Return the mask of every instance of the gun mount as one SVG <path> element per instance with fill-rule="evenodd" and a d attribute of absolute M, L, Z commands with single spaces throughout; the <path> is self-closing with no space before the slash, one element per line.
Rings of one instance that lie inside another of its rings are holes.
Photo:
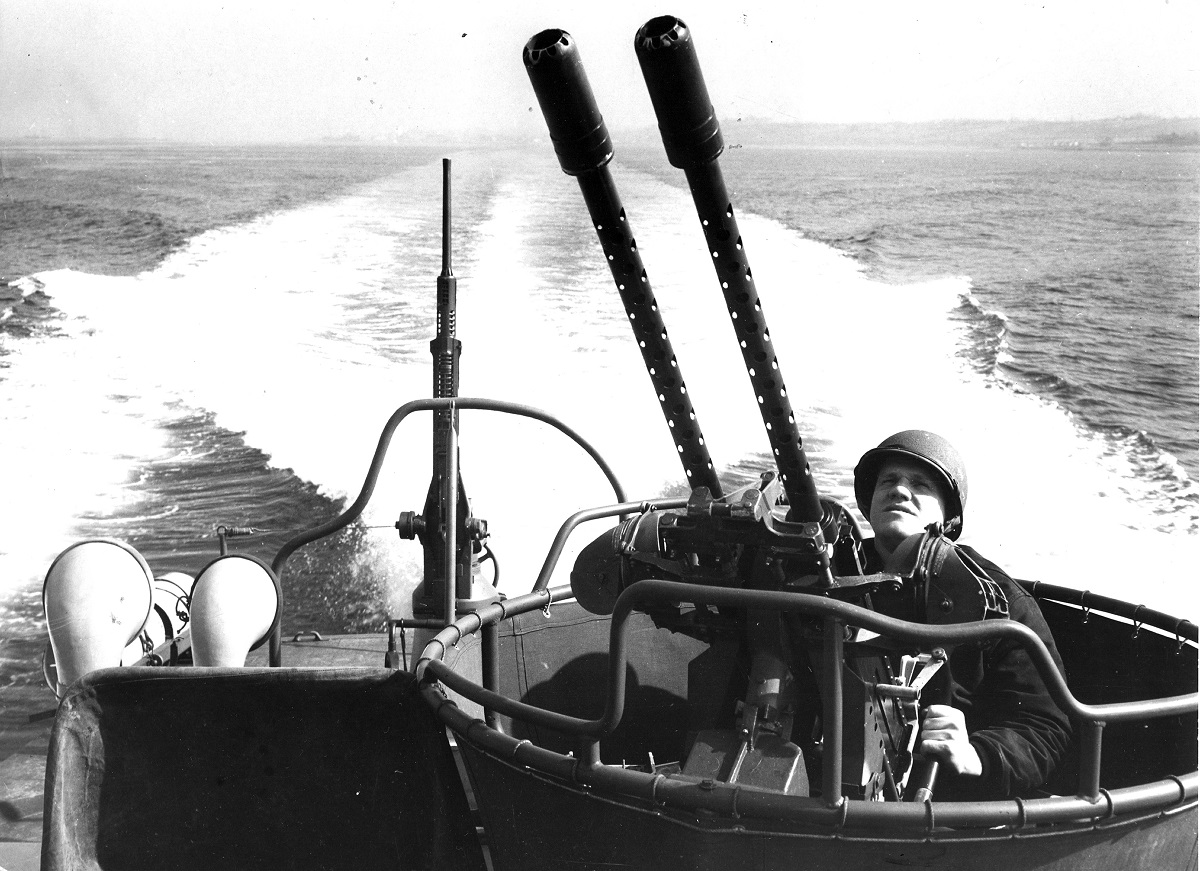
<path fill-rule="evenodd" d="M 572 575 L 572 589 L 579 601 L 596 613 L 612 613 L 622 591 L 639 582 L 657 579 L 837 599 L 911 619 L 927 619 L 931 597 L 940 597 L 933 622 L 983 618 L 987 607 L 973 609 L 989 592 L 973 572 L 950 572 L 958 586 L 938 579 L 954 548 L 934 529 L 903 551 L 908 561 L 896 571 L 868 573 L 864 532 L 846 507 L 818 493 L 719 163 L 724 143 L 687 25 L 668 15 L 647 22 L 636 34 L 635 47 L 669 162 L 684 171 L 777 469 L 763 474 L 760 483 L 723 496 L 627 219 L 607 168 L 615 151 L 582 67 L 575 39 L 561 30 L 542 31 L 528 42 L 522 55 L 563 171 L 577 178 L 693 491 L 684 512 L 646 510 L 596 539 L 579 554 Z M 809 766 L 821 764 L 821 711 L 845 710 L 827 725 L 859 723 L 866 731 L 848 740 L 846 795 L 899 797 L 909 774 L 920 687 L 910 654 L 925 657 L 924 682 L 937 667 L 931 652 L 880 647 L 854 629 L 833 648 L 818 624 L 766 608 L 732 612 L 658 602 L 642 606 L 659 625 L 703 639 L 737 638 L 747 660 L 747 683 L 731 729 L 698 736 L 683 772 L 807 795 Z M 845 662 L 847 692 L 812 686 L 812 677 L 830 657 Z M 898 685 L 908 693 L 903 704 L 891 689 Z M 805 729 L 818 738 L 800 746 Z M 837 760 L 833 776 L 841 778 L 843 760 Z"/>

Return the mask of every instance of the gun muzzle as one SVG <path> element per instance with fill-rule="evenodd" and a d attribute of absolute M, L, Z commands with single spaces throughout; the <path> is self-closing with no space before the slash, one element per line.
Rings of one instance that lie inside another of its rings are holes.
<path fill-rule="evenodd" d="M 573 37 L 558 29 L 539 32 L 524 46 L 523 59 L 563 171 L 577 179 L 653 385 L 691 488 L 706 487 L 715 498 L 721 496 L 721 487 L 631 229 L 607 165 L 613 156 L 612 143 L 585 74 Z"/>
<path fill-rule="evenodd" d="M 770 337 L 737 223 L 718 162 L 724 144 L 688 28 L 680 19 L 667 16 L 650 20 L 636 34 L 635 49 L 658 120 L 660 132 L 671 163 L 685 172 L 707 243 L 789 502 L 789 520 L 820 523 L 824 514 Z"/>
<path fill-rule="evenodd" d="M 658 120 L 660 132 L 669 161 L 675 168 L 686 169 L 715 161 L 724 150 L 724 141 L 703 77 L 696 52 L 686 25 L 674 16 L 663 16 L 650 20 L 637 32 L 635 49 Z"/>
<path fill-rule="evenodd" d="M 549 29 L 539 33 L 529 40 L 523 51 L 523 59 L 563 171 L 573 176 L 605 166 L 613 157 L 612 143 L 584 71 L 578 50 L 571 35 L 559 29 Z"/>

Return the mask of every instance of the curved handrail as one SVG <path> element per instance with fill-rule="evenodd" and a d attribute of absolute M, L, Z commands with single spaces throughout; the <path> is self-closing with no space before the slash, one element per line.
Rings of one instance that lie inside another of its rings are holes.
<path fill-rule="evenodd" d="M 1044 643 L 1032 629 L 1014 620 L 990 620 L 971 623 L 932 625 L 907 622 L 846 602 L 812 594 L 697 585 L 673 581 L 649 579 L 634 583 L 619 595 L 612 616 L 607 697 L 605 711 L 598 719 L 589 720 L 558 714 L 484 690 L 452 670 L 428 651 L 436 643 L 444 650 L 488 623 L 571 597 L 570 587 L 564 586 L 519 597 L 475 611 L 449 625 L 426 646 L 418 663 L 418 674 L 423 667 L 458 694 L 505 714 L 564 732 L 595 738 L 611 735 L 623 716 L 627 658 L 626 631 L 628 620 L 638 604 L 651 601 L 683 602 L 741 608 L 763 608 L 803 613 L 863 628 L 895 639 L 925 646 L 976 643 L 1008 638 L 1022 644 L 1055 701 L 1065 713 L 1082 721 L 1112 723 L 1170 716 L 1191 712 L 1197 707 L 1197 692 L 1154 700 L 1093 705 L 1078 701 L 1069 689 Z"/>
<path fill-rule="evenodd" d="M 382 431 L 361 491 L 355 501 L 338 516 L 327 522 L 297 535 L 285 542 L 272 560 L 271 569 L 282 580 L 284 567 L 293 553 L 303 546 L 345 528 L 362 514 L 371 498 L 395 430 L 404 419 L 414 412 L 444 409 L 493 411 L 531 418 L 552 426 L 569 437 L 589 455 L 601 470 L 612 486 L 617 499 L 623 503 L 626 499 L 624 490 L 610 466 L 593 446 L 575 430 L 552 415 L 535 407 L 499 400 L 471 397 L 449 397 L 445 398 L 428 398 L 411 401 L 399 407 L 389 418 Z M 277 667 L 281 662 L 281 617 L 277 616 L 271 635 L 270 664 Z"/>
<path fill-rule="evenodd" d="M 453 671 L 440 658 L 465 636 L 488 624 L 571 597 L 570 587 L 562 586 L 536 592 L 479 609 L 449 625 L 424 648 L 416 671 L 423 680 L 435 679 L 465 698 L 505 715 L 586 739 L 588 745 L 580 758 L 598 760 L 596 744 L 619 725 L 624 707 L 627 656 L 626 637 L 628 621 L 636 606 L 647 601 L 689 602 L 743 608 L 767 608 L 805 613 L 823 618 L 828 629 L 852 625 L 912 643 L 930 645 L 958 644 L 1008 638 L 1022 645 L 1045 682 L 1052 697 L 1065 713 L 1086 726 L 1078 800 L 1090 803 L 1100 800 L 1099 776 L 1100 732 L 1107 723 L 1134 721 L 1190 713 L 1197 708 L 1197 693 L 1143 701 L 1092 705 L 1079 702 L 1070 691 L 1044 643 L 1029 627 L 1015 621 L 999 620 L 933 626 L 908 622 L 854 605 L 812 594 L 714 587 L 661 580 L 643 580 L 631 585 L 619 596 L 612 616 L 605 711 L 598 719 L 585 720 L 523 703 L 483 688 Z M 828 753 L 840 759 L 841 745 L 840 728 L 831 733 Z M 1195 797 L 1195 773 L 1186 793 Z M 835 680 L 840 681 L 840 670 L 834 669 Z"/>
<path fill-rule="evenodd" d="M 533 587 L 533 592 L 538 592 L 546 589 L 567 541 L 569 537 L 580 524 L 588 521 L 633 513 L 644 513 L 655 510 L 685 508 L 689 500 L 686 496 L 652 501 L 631 502 L 591 509 L 584 509 L 570 516 L 561 526 L 553 542 Z"/>

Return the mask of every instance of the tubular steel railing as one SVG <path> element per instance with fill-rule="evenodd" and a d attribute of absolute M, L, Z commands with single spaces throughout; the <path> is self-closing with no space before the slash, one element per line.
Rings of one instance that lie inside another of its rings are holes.
<path fill-rule="evenodd" d="M 580 524 L 593 520 L 636 513 L 643 513 L 660 509 L 677 509 L 686 507 L 689 500 L 685 497 L 653 501 L 630 502 L 599 508 L 582 510 L 571 516 L 563 523 L 552 544 L 533 588 L 534 593 L 545 590 L 560 558 L 568 538 Z"/>
<path fill-rule="evenodd" d="M 643 603 L 668 601 L 742 608 L 769 608 L 821 617 L 825 624 L 826 662 L 839 662 L 844 627 L 855 626 L 910 643 L 940 646 L 1007 638 L 1020 643 L 1041 675 L 1052 697 L 1084 733 L 1078 795 L 1026 800 L 936 803 L 937 825 L 972 827 L 1014 826 L 1088 820 L 1125 813 L 1166 809 L 1197 799 L 1197 772 L 1113 791 L 1099 787 L 1101 739 L 1104 725 L 1195 713 L 1197 693 L 1143 701 L 1093 705 L 1080 702 L 1072 694 L 1042 641 L 1031 629 L 1013 620 L 933 626 L 898 620 L 858 606 L 810 594 L 704 586 L 663 580 L 642 580 L 631 585 L 619 596 L 612 616 L 605 711 L 597 720 L 581 719 L 516 701 L 461 677 L 441 660 L 447 650 L 485 625 L 571 598 L 569 586 L 542 589 L 468 613 L 437 635 L 423 651 L 416 670 L 424 678 L 426 698 L 447 725 L 484 748 L 562 779 L 678 807 L 843 827 L 889 825 L 905 828 L 933 828 L 932 803 L 847 801 L 841 794 L 840 772 L 828 765 L 820 798 L 790 796 L 640 772 L 599 764 L 598 744 L 618 727 L 624 712 L 627 660 L 626 638 L 630 615 Z M 578 757 L 565 756 L 507 736 L 466 715 L 435 686 L 434 681 L 491 711 L 581 738 Z M 826 759 L 842 757 L 842 730 L 832 721 L 826 735 Z M 839 698 L 842 687 L 841 668 L 826 668 L 826 697 Z"/>
<path fill-rule="evenodd" d="M 483 398 L 454 397 L 418 399 L 407 403 L 396 410 L 384 426 L 362 488 L 356 500 L 341 514 L 324 524 L 301 533 L 286 542 L 275 555 L 270 569 L 277 583 L 281 582 L 287 562 L 294 552 L 305 545 L 345 528 L 363 513 L 373 493 L 393 436 L 400 423 L 411 414 L 418 411 L 469 410 L 491 411 L 525 417 L 546 423 L 568 436 L 590 456 L 608 480 L 618 501 L 625 502 L 624 490 L 610 466 L 593 446 L 573 429 L 549 413 L 533 407 L 510 402 Z M 273 668 L 282 665 L 282 593 L 280 603 L 271 633 L 269 663 Z M 453 497 L 449 501 L 449 524 L 453 528 L 457 501 Z M 453 615 L 447 612 L 447 623 Z"/>

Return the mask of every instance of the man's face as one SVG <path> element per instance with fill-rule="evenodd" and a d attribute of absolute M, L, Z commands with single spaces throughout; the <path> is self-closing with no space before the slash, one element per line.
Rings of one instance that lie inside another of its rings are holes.
<path fill-rule="evenodd" d="M 924 531 L 930 523 L 945 522 L 945 509 L 937 480 L 922 464 L 904 459 L 888 459 L 881 467 L 871 501 L 869 520 L 874 531 L 877 544 L 888 554 L 906 538 Z"/>

